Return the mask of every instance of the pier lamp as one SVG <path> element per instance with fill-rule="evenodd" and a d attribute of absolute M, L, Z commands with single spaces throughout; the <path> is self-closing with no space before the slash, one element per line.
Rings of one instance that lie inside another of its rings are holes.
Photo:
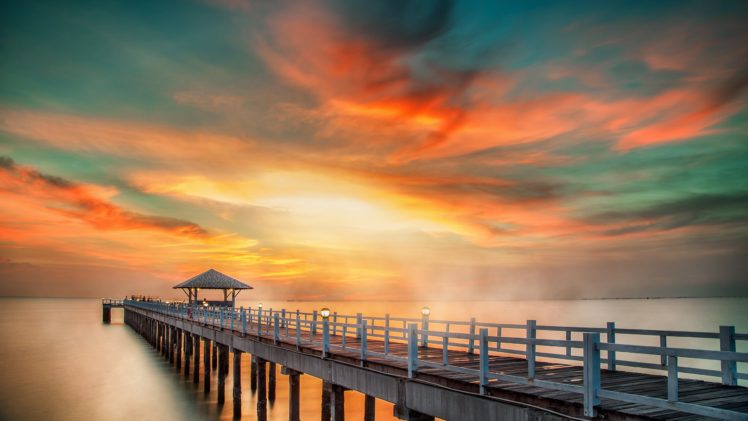
<path fill-rule="evenodd" d="M 322 317 L 323 326 L 323 357 L 327 356 L 329 352 L 330 337 L 329 334 L 329 320 L 330 312 L 329 308 L 324 308 L 320 309 L 320 313 Z"/>
<path fill-rule="evenodd" d="M 207 308 L 209 304 L 208 303 L 206 299 L 204 299 L 202 303 L 203 307 L 206 307 Z"/>
<path fill-rule="evenodd" d="M 423 306 L 421 310 L 422 316 L 422 323 L 421 330 L 423 331 L 421 341 L 421 347 L 426 348 L 428 345 L 428 336 L 426 332 L 428 329 L 429 316 L 431 311 L 428 306 Z"/>
<path fill-rule="evenodd" d="M 262 303 L 258 303 L 258 308 L 261 309 L 263 308 L 263 304 Z"/>

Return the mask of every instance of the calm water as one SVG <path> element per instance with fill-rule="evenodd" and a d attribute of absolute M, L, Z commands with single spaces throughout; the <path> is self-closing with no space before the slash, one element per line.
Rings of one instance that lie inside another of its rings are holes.
<path fill-rule="evenodd" d="M 92 419 L 115 420 L 147 419 L 158 420 L 232 419 L 231 372 L 227 381 L 227 404 L 220 408 L 216 403 L 214 375 L 211 395 L 202 394 L 202 385 L 196 386 L 179 374 L 149 345 L 122 322 L 122 310 L 114 310 L 112 325 L 101 324 L 101 301 L 89 299 L 0 299 L 0 420 L 73 420 Z M 738 332 L 748 332 L 748 298 L 724 299 L 610 300 L 520 302 L 430 303 L 433 319 L 467 319 L 472 316 L 482 321 L 521 323 L 528 319 L 537 319 L 539 324 L 556 324 L 590 326 L 603 326 L 606 321 L 615 321 L 618 327 L 716 331 L 720 324 L 735 325 Z M 399 302 L 389 303 L 360 303 L 264 302 L 265 307 L 310 310 L 327 306 L 342 313 L 390 314 L 394 316 L 418 317 L 422 303 Z M 320 415 L 321 382 L 310 376 L 301 376 L 301 419 L 318 419 Z M 268 412 L 270 420 L 287 420 L 287 378 L 278 372 L 277 399 Z M 255 400 L 249 389 L 249 359 L 245 356 L 242 369 L 243 409 L 244 419 L 254 419 Z M 346 415 L 351 419 L 362 419 L 363 396 L 354 392 L 346 392 Z M 392 420 L 392 405 L 378 401 L 377 419 Z M 748 351 L 741 343 L 739 351 Z M 712 342 L 703 345 L 714 347 Z"/>

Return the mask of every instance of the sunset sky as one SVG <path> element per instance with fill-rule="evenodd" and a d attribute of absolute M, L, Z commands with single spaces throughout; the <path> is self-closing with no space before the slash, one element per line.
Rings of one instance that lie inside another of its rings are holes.
<path fill-rule="evenodd" d="M 120 296 L 131 293 L 172 294 L 169 286 L 212 267 L 253 285 L 257 297 L 309 299 L 472 299 L 746 295 L 748 284 L 748 1 L 551 2 L 419 1 L 45 1 L 5 2 L 0 13 L 0 295 Z"/>

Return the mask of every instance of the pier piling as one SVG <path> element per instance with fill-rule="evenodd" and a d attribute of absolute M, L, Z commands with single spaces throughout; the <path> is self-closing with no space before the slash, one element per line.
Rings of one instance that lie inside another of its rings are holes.
<path fill-rule="evenodd" d="M 344 406 L 344 394 L 345 390 L 342 386 L 336 385 L 332 385 L 331 402 L 332 414 L 332 421 L 345 421 Z"/>
<path fill-rule="evenodd" d="M 258 421 L 267 421 L 267 391 L 266 366 L 266 361 L 261 358 L 256 358 L 257 372 L 257 417 Z"/>
<path fill-rule="evenodd" d="M 250 372 L 250 386 L 252 394 L 256 393 L 257 387 L 257 365 L 256 358 L 254 355 L 251 357 Z"/>
<path fill-rule="evenodd" d="M 364 421 L 375 421 L 375 397 L 370 395 L 365 395 L 364 416 Z"/>
<path fill-rule="evenodd" d="M 194 363 L 193 384 L 199 384 L 199 377 L 200 355 L 200 336 L 196 335 L 193 335 L 193 358 Z"/>
<path fill-rule="evenodd" d="M 189 378 L 190 373 L 192 346 L 193 348 L 192 334 L 185 331 L 184 336 L 184 374 L 185 378 Z"/>
<path fill-rule="evenodd" d="M 210 392 L 210 372 L 211 342 L 210 340 L 206 338 L 203 343 L 204 349 L 204 360 L 203 364 L 204 366 L 204 393 L 207 394 Z"/>
<path fill-rule="evenodd" d="M 268 400 L 271 405 L 274 403 L 276 394 L 276 363 L 272 362 L 268 362 Z"/>
<path fill-rule="evenodd" d="M 300 373 L 286 368 L 289 380 L 289 421 L 300 421 Z"/>
<path fill-rule="evenodd" d="M 331 421 L 331 402 L 332 386 L 330 382 L 323 381 L 322 389 L 321 408 L 321 421 Z"/>
<path fill-rule="evenodd" d="M 176 362 L 176 367 L 177 371 L 181 371 L 181 359 L 182 337 L 182 333 L 181 329 L 176 329 L 176 342 L 175 346 L 176 358 L 175 356 Z"/>
<path fill-rule="evenodd" d="M 228 366 L 228 347 L 225 345 L 218 345 L 216 350 L 219 352 L 217 374 L 218 378 L 217 393 L 217 400 L 218 404 L 223 404 L 225 401 L 225 382 Z M 226 369 L 223 369 L 225 365 Z"/>
<path fill-rule="evenodd" d="M 241 416 L 241 360 L 242 352 L 235 349 L 233 351 L 233 415 L 235 419 L 240 418 Z"/>

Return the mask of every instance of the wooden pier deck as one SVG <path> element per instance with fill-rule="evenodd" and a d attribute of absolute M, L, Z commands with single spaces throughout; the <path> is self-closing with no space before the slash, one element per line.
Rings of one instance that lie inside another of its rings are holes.
<path fill-rule="evenodd" d="M 249 352 L 298 372 L 318 372 L 323 380 L 393 402 L 403 419 L 431 419 L 435 416 L 447 419 L 642 419 L 693 420 L 706 418 L 748 420 L 748 388 L 736 384 L 747 375 L 738 371 L 738 363 L 748 362 L 748 354 L 735 352 L 735 341 L 748 339 L 728 328 L 719 333 L 650 331 L 602 328 L 544 327 L 528 321 L 525 338 L 502 335 L 500 330 L 519 329 L 524 325 L 481 324 L 476 322 L 431 321 L 431 325 L 449 322 L 445 330 L 431 330 L 426 316 L 418 329 L 413 319 L 402 319 L 335 315 L 334 321 L 318 318 L 317 313 L 242 309 L 227 313 L 220 309 L 184 308 L 151 303 L 125 302 L 125 308 L 160 324 L 188 332 L 206 341 L 212 340 L 240 351 Z M 721 352 L 667 347 L 667 337 L 689 336 L 720 340 Z M 679 358 L 704 358 L 721 361 L 721 371 L 682 365 L 681 372 L 720 377 L 721 383 L 678 376 Z M 614 334 L 658 334 L 662 347 L 649 347 L 616 343 Z M 616 358 L 616 352 L 638 352 L 661 359 L 665 365 Z M 409 383 L 394 393 L 378 390 L 391 383 L 377 379 L 382 376 Z M 565 340 L 537 339 L 536 329 L 565 332 Z M 667 375 L 622 370 L 623 365 L 664 370 Z M 354 366 L 359 370 L 345 378 L 325 375 Z M 486 409 L 491 404 L 523 408 L 523 416 L 509 410 Z M 610 335 L 606 343 L 599 342 L 599 334 L 607 329 Z M 447 416 L 455 414 L 450 406 L 461 405 L 461 417 Z M 434 395 L 418 398 L 402 397 L 404 393 Z M 487 336 L 487 327 L 497 328 L 497 336 Z M 456 327 L 463 325 L 468 334 L 455 332 Z M 552 346 L 562 350 L 558 355 L 548 352 Z M 579 334 L 584 336 L 584 342 L 571 340 Z M 589 350 L 581 356 L 571 350 Z M 316 368 L 315 361 L 323 362 L 324 368 Z M 501 348 L 502 344 L 514 344 L 519 346 Z"/>

